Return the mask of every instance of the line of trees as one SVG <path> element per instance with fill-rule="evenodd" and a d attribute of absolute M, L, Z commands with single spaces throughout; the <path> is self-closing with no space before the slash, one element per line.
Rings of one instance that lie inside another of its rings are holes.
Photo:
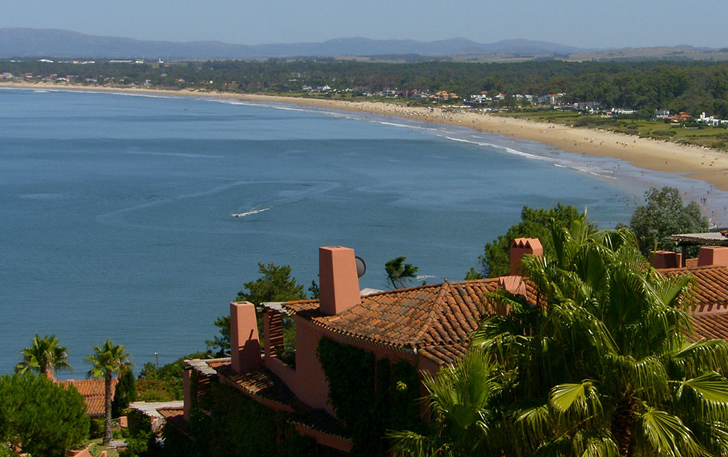
<path fill-rule="evenodd" d="M 656 109 L 669 109 L 676 112 L 683 111 L 695 114 L 703 111 L 721 118 L 728 118 L 728 62 L 680 62 L 658 61 L 628 62 L 567 62 L 559 61 L 508 63 L 422 62 L 418 63 L 326 62 L 298 60 L 271 59 L 267 61 L 233 61 L 182 62 L 164 65 L 150 64 L 121 64 L 99 61 L 93 64 L 79 65 L 31 61 L 25 62 L 0 61 L 0 73 L 9 72 L 16 76 L 30 73 L 36 76 L 75 75 L 74 82 L 94 84 L 146 85 L 161 88 L 187 88 L 242 92 L 300 93 L 304 85 L 314 87 L 327 85 L 338 91 L 360 87 L 375 91 L 390 89 L 440 91 L 454 92 L 463 97 L 483 91 L 537 95 L 565 93 L 564 102 L 601 102 L 607 107 L 636 109 L 644 116 L 653 116 Z"/>
<path fill-rule="evenodd" d="M 65 386 L 55 382 L 54 372 L 71 369 L 66 347 L 62 346 L 55 335 L 40 336 L 36 334 L 29 347 L 22 349 L 20 353 L 23 361 L 16 366 L 16 375 L 0 377 L 0 455 L 7 451 L 20 449 L 31 454 L 54 456 L 64 456 L 68 450 L 84 444 L 88 437 L 90 424 L 83 398 L 73 386 Z M 94 345 L 94 353 L 86 358 L 92 365 L 87 376 L 94 378 L 103 378 L 105 382 L 105 421 L 103 444 L 108 445 L 112 438 L 111 418 L 112 414 L 112 378 L 121 374 L 131 374 L 132 364 L 124 346 L 116 344 L 107 339 L 102 346 Z"/>

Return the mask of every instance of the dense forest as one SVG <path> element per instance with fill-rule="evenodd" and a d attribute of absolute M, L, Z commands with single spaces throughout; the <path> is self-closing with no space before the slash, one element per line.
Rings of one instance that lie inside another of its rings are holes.
<path fill-rule="evenodd" d="M 327 96 L 355 95 L 366 91 L 396 90 L 443 91 L 455 93 L 462 98 L 485 91 L 510 95 L 520 94 L 537 96 L 553 93 L 563 93 L 562 102 L 596 102 L 607 108 L 636 109 L 641 117 L 653 116 L 656 109 L 668 109 L 674 112 L 685 111 L 694 115 L 704 112 L 728 120 L 728 62 L 678 62 L 656 61 L 634 62 L 575 62 L 552 61 L 513 63 L 472 63 L 436 61 L 413 63 L 376 63 L 366 62 L 269 59 L 265 61 L 223 61 L 159 63 L 119 63 L 104 61 L 83 64 L 35 61 L 0 61 L 0 74 L 31 80 L 53 76 L 81 84 L 144 85 L 152 88 L 213 90 L 280 94 L 300 94 L 308 87 L 330 86 Z M 503 104 L 515 104 L 514 98 L 507 98 Z"/>

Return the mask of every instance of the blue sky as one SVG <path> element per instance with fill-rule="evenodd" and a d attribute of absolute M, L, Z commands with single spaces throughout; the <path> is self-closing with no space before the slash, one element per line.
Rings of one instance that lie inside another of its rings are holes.
<path fill-rule="evenodd" d="M 122 2 L 108 2 L 97 0 L 68 0 L 61 2 L 42 0 L 8 1 L 3 2 L 0 27 L 60 28 L 93 35 L 118 36 L 149 40 L 188 41 L 213 40 L 237 44 L 316 42 L 342 37 L 364 37 L 376 39 L 410 39 L 428 41 L 460 37 L 484 43 L 521 38 L 591 48 L 689 45 L 719 48 L 728 46 L 728 5 L 725 0 L 680 1 L 676 0 L 505 0 L 497 3 L 484 0 L 371 0 L 360 4 L 339 0 L 216 0 L 209 2 L 197 0 L 126 0 Z"/>

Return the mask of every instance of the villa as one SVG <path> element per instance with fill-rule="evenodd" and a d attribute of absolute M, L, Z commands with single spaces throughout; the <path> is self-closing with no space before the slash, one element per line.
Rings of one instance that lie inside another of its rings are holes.
<path fill-rule="evenodd" d="M 231 358 L 185 361 L 184 407 L 176 412 L 172 423 L 183 429 L 186 420 L 199 411 L 209 415 L 211 385 L 215 383 L 233 388 L 246 398 L 287 418 L 288 432 L 280 430 L 275 440 L 284 440 L 290 436 L 290 426 L 299 434 L 315 439 L 317 455 L 342 455 L 350 452 L 355 441 L 336 413 L 343 414 L 333 398 L 330 379 L 321 361 L 322 339 L 369 355 L 372 363 L 370 385 L 372 402 L 384 395 L 385 401 L 391 401 L 391 388 L 381 380 L 380 372 L 389 373 L 395 365 L 406 363 L 419 373 L 426 372 L 434 375 L 441 367 L 452 364 L 464 356 L 471 334 L 485 315 L 508 313 L 488 300 L 488 294 L 502 287 L 537 304 L 539 292 L 519 275 L 520 260 L 525 254 L 543 255 L 543 248 L 537 239 L 519 238 L 511 246 L 511 275 L 498 278 L 451 282 L 362 295 L 360 291 L 354 250 L 342 247 L 323 247 L 319 249 L 320 299 L 280 303 L 264 303 L 263 329 L 258 328 L 255 305 L 248 303 L 231 303 Z M 680 254 L 661 251 L 652 254 L 652 262 L 658 270 L 668 275 L 690 273 L 697 279 L 694 338 L 728 338 L 728 242 L 726 245 L 703 247 L 695 266 L 682 266 Z M 284 361 L 283 323 L 287 318 L 295 323 L 295 362 Z M 413 399 L 427 394 L 418 380 Z M 423 405 L 418 412 L 420 417 L 427 417 Z M 259 329 L 266 337 L 261 345 Z"/>

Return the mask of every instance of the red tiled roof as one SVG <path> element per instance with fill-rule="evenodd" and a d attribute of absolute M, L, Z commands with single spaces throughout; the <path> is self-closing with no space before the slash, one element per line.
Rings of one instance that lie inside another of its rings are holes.
<path fill-rule="evenodd" d="M 451 360 L 460 350 L 452 347 L 467 345 L 471 333 L 476 330 L 488 307 L 486 293 L 495 291 L 500 285 L 497 278 L 470 281 L 454 282 L 403 289 L 362 296 L 360 304 L 334 316 L 320 314 L 318 302 L 310 300 L 283 304 L 283 309 L 289 313 L 304 316 L 316 325 L 330 332 L 358 340 L 407 352 L 428 349 L 428 354 L 436 360 Z M 532 298 L 536 295 L 533 285 L 527 284 L 527 292 Z"/>
<path fill-rule="evenodd" d="M 105 415 L 105 379 L 87 379 L 85 380 L 73 380 L 59 381 L 59 384 L 66 385 L 73 385 L 83 397 L 87 407 L 87 414 L 92 417 Z M 115 389 L 118 382 L 118 378 L 112 378 L 111 388 L 112 400 L 115 393 Z"/>
<path fill-rule="evenodd" d="M 181 416 L 184 414 L 184 408 L 180 407 L 178 408 L 160 408 L 157 410 L 164 419 L 167 420 L 170 418 Z"/>
<path fill-rule="evenodd" d="M 275 403 L 283 409 L 292 411 L 298 402 L 296 398 L 286 385 L 276 376 L 264 367 L 241 374 L 236 373 L 232 368 L 232 364 L 228 362 L 213 367 L 218 374 L 226 379 L 236 387 L 251 397 Z"/>
<path fill-rule="evenodd" d="M 693 324 L 696 338 L 717 339 L 728 339 L 728 266 L 705 266 L 701 267 L 691 267 L 680 269 L 671 269 L 659 270 L 665 275 L 690 274 L 695 278 L 697 285 L 695 292 L 695 304 Z"/>
<path fill-rule="evenodd" d="M 164 417 L 165 423 L 174 425 L 178 430 L 184 430 L 186 423 L 184 416 L 184 408 L 161 408 L 157 411 Z"/>
<path fill-rule="evenodd" d="M 345 440 L 349 439 L 343 424 L 322 410 L 313 409 L 301 402 L 280 379 L 267 368 L 263 366 L 251 371 L 241 374 L 234 372 L 230 359 L 219 359 L 215 361 L 202 361 L 215 371 L 217 375 L 249 397 L 263 404 L 291 413 L 290 419 L 291 423 Z M 181 423 L 179 417 L 175 416 L 171 420 Z M 158 411 L 163 414 L 162 410 Z"/>

